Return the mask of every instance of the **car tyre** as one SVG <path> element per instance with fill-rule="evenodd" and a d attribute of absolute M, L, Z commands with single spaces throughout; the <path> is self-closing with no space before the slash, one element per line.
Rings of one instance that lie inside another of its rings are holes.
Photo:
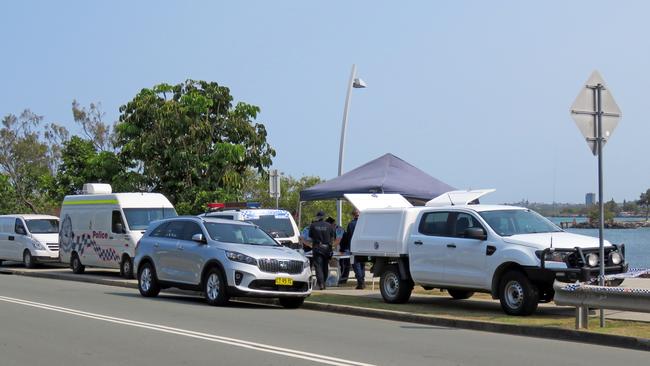
<path fill-rule="evenodd" d="M 71 257 L 70 263 L 70 267 L 73 273 L 78 274 L 83 274 L 85 270 L 85 266 L 82 264 L 78 255 L 75 251 Z"/>
<path fill-rule="evenodd" d="M 283 297 L 278 299 L 281 306 L 288 309 L 294 309 L 298 308 L 302 306 L 306 298 L 302 297 Z"/>
<path fill-rule="evenodd" d="M 447 291 L 452 298 L 456 300 L 460 300 L 467 299 L 473 296 L 475 292 L 471 291 L 454 289 L 448 289 Z"/>
<path fill-rule="evenodd" d="M 227 289 L 225 277 L 219 269 L 215 267 L 209 269 L 205 275 L 203 283 L 203 290 L 206 301 L 209 305 L 218 306 L 226 305 L 229 301 L 229 296 L 227 293 Z"/>
<path fill-rule="evenodd" d="M 157 278 L 156 272 L 154 266 L 149 262 L 145 262 L 140 268 L 138 272 L 138 288 L 141 295 L 145 297 L 154 297 L 158 295 L 160 291 L 160 287 Z"/>
<path fill-rule="evenodd" d="M 35 267 L 36 264 L 34 259 L 29 250 L 25 250 L 23 256 L 23 263 L 25 267 L 30 269 Z"/>
<path fill-rule="evenodd" d="M 540 295 L 537 286 L 530 281 L 525 274 L 519 271 L 509 271 L 503 275 L 500 281 L 499 291 L 499 295 L 501 306 L 505 313 L 510 315 L 525 316 L 534 313 L 538 305 Z"/>
<path fill-rule="evenodd" d="M 414 285 L 412 280 L 408 279 L 403 279 L 400 274 L 399 268 L 395 265 L 388 265 L 380 276 L 380 289 L 382 297 L 386 303 L 406 303 L 410 297 Z"/>
<path fill-rule="evenodd" d="M 122 259 L 121 263 L 120 264 L 120 276 L 121 276 L 127 279 L 133 279 L 133 263 L 131 259 L 128 255 L 125 254 Z"/>

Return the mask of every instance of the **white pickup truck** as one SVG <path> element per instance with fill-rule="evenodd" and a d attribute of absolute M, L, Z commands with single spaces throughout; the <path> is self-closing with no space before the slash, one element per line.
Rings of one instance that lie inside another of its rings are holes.
<path fill-rule="evenodd" d="M 477 292 L 489 293 L 500 302 L 504 312 L 513 315 L 529 315 L 535 311 L 539 302 L 550 302 L 554 295 L 552 284 L 555 279 L 566 282 L 578 280 L 584 281 L 599 275 L 599 239 L 565 232 L 545 218 L 530 209 L 511 206 L 475 204 L 481 196 L 495 190 L 451 191 L 435 198 L 422 207 L 414 207 L 399 194 L 345 194 L 346 198 L 361 212 L 351 243 L 352 254 L 372 257 L 374 276 L 380 276 L 380 288 L 383 299 L 390 303 L 402 303 L 408 301 L 414 285 L 418 284 L 427 289 L 437 288 L 444 289 L 455 299 L 467 299 Z M 621 273 L 627 270 L 623 245 L 613 245 L 605 240 L 605 274 Z"/>

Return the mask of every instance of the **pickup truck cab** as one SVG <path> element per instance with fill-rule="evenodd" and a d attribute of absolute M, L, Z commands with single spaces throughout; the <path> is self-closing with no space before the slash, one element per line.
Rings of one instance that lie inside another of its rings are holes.
<path fill-rule="evenodd" d="M 373 257 L 373 273 L 381 278 L 380 289 L 385 302 L 399 303 L 408 301 L 415 283 L 427 289 L 437 288 L 446 289 L 454 299 L 467 299 L 475 292 L 484 292 L 499 300 L 504 311 L 512 315 L 529 315 L 535 311 L 539 302 L 550 302 L 554 295 L 552 286 L 555 279 L 566 282 L 585 281 L 598 276 L 600 263 L 598 238 L 568 233 L 530 209 L 515 206 L 472 204 L 481 196 L 494 190 L 449 192 L 428 202 L 425 207 L 413 207 L 399 195 L 345 195 L 361 212 L 351 243 L 352 254 Z M 627 270 L 623 245 L 613 245 L 605 240 L 605 274 L 621 273 Z"/>

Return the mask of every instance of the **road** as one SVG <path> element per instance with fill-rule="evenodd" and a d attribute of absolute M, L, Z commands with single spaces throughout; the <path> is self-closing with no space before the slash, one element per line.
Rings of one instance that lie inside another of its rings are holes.
<path fill-rule="evenodd" d="M 227 307 L 209 307 L 198 297 L 166 294 L 153 299 L 142 298 L 136 290 L 101 285 L 8 275 L 0 275 L 0 366 L 59 365 L 130 365 L 314 365 L 321 364 L 344 365 L 522 365 L 608 365 L 612 364 L 647 365 L 648 353 L 644 352 L 575 343 L 404 323 L 306 310 L 289 310 L 276 307 L 236 302 Z"/>

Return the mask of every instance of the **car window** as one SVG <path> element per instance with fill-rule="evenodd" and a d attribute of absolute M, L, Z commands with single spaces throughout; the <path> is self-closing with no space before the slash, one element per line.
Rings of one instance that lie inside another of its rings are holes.
<path fill-rule="evenodd" d="M 152 232 L 151 236 L 164 238 L 175 239 L 183 239 L 184 235 L 185 226 L 183 221 L 170 221 L 172 222 L 165 223 L 161 225 Z"/>
<path fill-rule="evenodd" d="M 119 210 L 116 210 L 112 211 L 112 222 L 111 226 L 112 228 L 112 232 L 120 234 L 125 233 L 126 229 L 123 222 L 122 216 Z"/>
<path fill-rule="evenodd" d="M 233 224 L 211 223 L 206 223 L 205 226 L 211 238 L 216 241 L 241 244 L 261 245 L 270 246 L 279 246 L 279 244 L 265 232 L 256 226 L 250 225 Z"/>
<path fill-rule="evenodd" d="M 209 214 L 205 216 L 212 218 L 216 218 L 230 220 L 234 220 L 234 216 L 232 215 L 227 215 Z"/>
<path fill-rule="evenodd" d="M 465 230 L 469 228 L 482 228 L 482 226 L 475 217 L 469 214 L 465 213 L 458 213 L 454 222 L 454 236 L 459 237 L 465 237 Z"/>
<path fill-rule="evenodd" d="M 165 222 L 154 229 L 150 235 L 152 237 L 165 237 L 167 228 L 169 226 L 169 222 Z"/>
<path fill-rule="evenodd" d="M 59 220 L 55 219 L 29 219 L 25 221 L 30 233 L 34 234 L 59 233 Z"/>
<path fill-rule="evenodd" d="M 448 223 L 450 216 L 450 212 L 430 212 L 423 214 L 419 226 L 419 230 L 418 230 L 421 234 L 435 236 L 447 236 L 451 235 Z"/>
<path fill-rule="evenodd" d="M 200 227 L 197 223 L 188 221 L 188 222 L 183 223 L 185 228 L 183 234 L 182 240 L 186 240 L 191 241 L 194 234 L 203 234 L 203 233 Z"/>
<path fill-rule="evenodd" d="M 14 230 L 16 234 L 25 235 L 27 234 L 25 227 L 20 219 L 16 219 L 15 221 L 15 225 Z"/>

